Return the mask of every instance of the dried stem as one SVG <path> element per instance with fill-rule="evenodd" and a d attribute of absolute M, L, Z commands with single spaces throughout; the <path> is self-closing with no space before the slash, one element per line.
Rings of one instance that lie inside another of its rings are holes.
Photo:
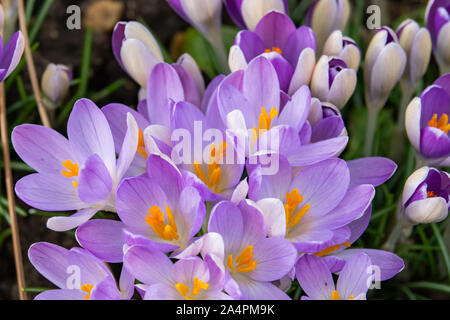
<path fill-rule="evenodd" d="M 10 163 L 10 157 L 6 111 L 4 83 L 0 83 L 0 115 L 1 139 L 3 151 L 5 174 L 5 178 L 9 213 L 10 217 L 10 223 L 12 234 L 13 247 L 17 280 L 19 291 L 20 300 L 26 300 L 27 296 L 25 291 L 22 290 L 25 288 L 25 279 L 23 267 L 21 248 L 19 231 L 15 209 L 15 198 L 14 194 L 12 173 Z"/>
<path fill-rule="evenodd" d="M 26 24 L 26 20 L 23 0 L 18 0 L 18 12 L 20 28 L 22 32 L 24 37 L 25 47 L 25 52 L 28 71 L 30 78 L 38 109 L 39 114 L 43 125 L 47 127 L 51 127 L 50 121 L 47 112 L 43 103 L 37 75 L 32 55 L 29 40 L 27 28 Z"/>

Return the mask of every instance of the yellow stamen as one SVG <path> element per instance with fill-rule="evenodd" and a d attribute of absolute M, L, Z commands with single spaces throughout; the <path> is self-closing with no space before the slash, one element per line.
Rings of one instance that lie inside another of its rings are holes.
<path fill-rule="evenodd" d="M 339 294 L 336 290 L 333 290 L 332 293 L 332 300 L 341 300 Z"/>
<path fill-rule="evenodd" d="M 68 170 L 62 170 L 61 173 L 64 177 L 69 178 L 78 177 L 79 172 L 79 168 L 78 163 L 74 163 L 70 160 L 65 160 L 67 161 L 62 162 L 62 166 Z M 78 188 L 78 186 L 77 181 L 72 181 L 72 186 L 73 184 L 74 188 Z"/>
<path fill-rule="evenodd" d="M 253 258 L 253 246 L 246 246 L 240 254 L 235 260 L 236 266 L 235 266 L 233 262 L 233 258 L 232 254 L 229 255 L 227 261 L 227 266 L 231 269 L 229 270 L 234 271 L 242 273 L 251 271 L 255 269 L 257 264 L 257 260 L 252 260 Z"/>
<path fill-rule="evenodd" d="M 272 47 L 270 50 L 269 48 L 264 50 L 266 52 L 264 53 L 276 52 L 280 54 L 280 55 L 282 54 L 282 50 L 278 47 Z"/>
<path fill-rule="evenodd" d="M 272 120 L 278 115 L 278 111 L 274 106 L 271 110 L 269 114 L 265 108 L 266 107 L 262 107 L 261 109 L 261 113 L 259 117 L 259 128 L 254 127 L 253 130 L 253 137 L 255 141 L 263 132 L 270 130 Z"/>
<path fill-rule="evenodd" d="M 303 202 L 303 197 L 299 193 L 298 189 L 293 189 L 291 192 L 286 194 L 286 202 L 284 206 L 285 210 L 286 218 L 286 228 L 291 229 L 295 227 L 301 220 L 311 208 L 311 204 L 306 204 L 301 207 L 294 215 L 294 213 L 299 204 Z"/>
<path fill-rule="evenodd" d="M 166 211 L 167 219 L 168 224 L 165 223 L 164 218 L 164 213 L 160 210 L 159 206 L 152 206 L 149 210 L 149 214 L 146 215 L 145 220 L 150 226 L 152 229 L 161 239 L 171 241 L 175 239 L 178 240 L 179 238 L 177 227 L 170 207 L 168 206 L 165 207 Z"/>
<path fill-rule="evenodd" d="M 438 121 L 438 114 L 434 114 L 432 118 L 428 123 L 428 126 L 437 128 L 443 131 L 447 134 L 449 133 L 450 129 L 450 124 L 448 123 L 449 119 L 448 115 L 444 113 L 441 116 Z"/>
<path fill-rule="evenodd" d="M 219 164 L 222 159 L 226 156 L 227 142 L 223 142 L 219 145 L 218 149 L 215 144 L 211 144 L 210 153 L 207 169 L 208 175 L 199 162 L 194 162 L 194 169 L 197 177 L 207 185 L 209 189 L 216 193 L 220 191 L 218 187 L 222 180 L 222 172 L 221 168 Z"/>
<path fill-rule="evenodd" d="M 322 257 L 330 254 L 337 250 L 342 246 L 350 247 L 352 245 L 348 242 L 344 242 L 344 243 L 332 246 L 329 247 L 321 251 L 314 254 L 315 255 L 319 257 Z"/>
<path fill-rule="evenodd" d="M 92 290 L 94 286 L 90 284 L 85 284 L 80 287 L 81 290 L 86 292 L 87 294 L 88 295 L 84 296 L 84 299 L 88 300 L 90 299 L 90 295 Z"/>
<path fill-rule="evenodd" d="M 139 130 L 138 143 L 137 152 L 142 156 L 147 159 L 148 157 L 148 155 L 145 149 L 145 143 L 143 135 L 143 132 L 140 128 Z"/>
<path fill-rule="evenodd" d="M 427 191 L 427 198 L 433 198 L 438 197 L 433 191 Z"/>
<path fill-rule="evenodd" d="M 195 297 L 202 291 L 200 290 L 205 290 L 205 291 L 209 288 L 209 284 L 204 282 L 196 277 L 193 281 L 193 288 L 191 294 L 189 294 L 190 292 L 189 287 L 183 283 L 178 283 L 174 286 L 180 294 L 181 295 L 187 300 L 195 300 Z"/>

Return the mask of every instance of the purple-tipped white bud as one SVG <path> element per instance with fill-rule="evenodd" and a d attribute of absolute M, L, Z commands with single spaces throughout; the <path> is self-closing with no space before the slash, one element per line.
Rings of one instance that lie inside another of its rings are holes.
<path fill-rule="evenodd" d="M 329 56 L 336 57 L 344 61 L 348 67 L 353 69 L 353 70 L 357 71 L 360 65 L 361 61 L 361 51 L 359 47 L 354 40 L 348 37 L 344 37 L 341 30 L 335 30 L 329 37 L 325 43 L 323 50 L 323 54 Z"/>
<path fill-rule="evenodd" d="M 365 61 L 364 70 L 366 101 L 368 107 L 379 110 L 384 106 L 392 90 L 399 81 L 403 74 L 405 69 L 407 58 L 406 53 L 400 45 L 397 36 L 393 30 L 387 27 L 382 27 L 377 32 L 372 39 L 367 50 Z"/>
<path fill-rule="evenodd" d="M 355 70 L 348 68 L 344 61 L 336 58 L 331 58 L 327 56 L 322 56 L 317 63 L 312 76 L 311 85 L 311 91 L 313 96 L 324 102 L 330 102 L 339 108 L 343 108 L 353 94 L 356 86 L 357 78 Z"/>
<path fill-rule="evenodd" d="M 205 82 L 199 67 L 191 55 L 185 53 L 178 59 L 177 64 L 181 65 L 185 70 L 189 72 L 196 84 L 200 94 L 202 96 L 205 91 Z"/>
<path fill-rule="evenodd" d="M 258 23 L 265 15 L 271 11 L 275 11 L 287 14 L 288 10 L 288 5 L 287 0 L 224 0 L 227 9 L 231 17 L 238 26 L 242 29 L 247 29 L 254 30 Z"/>
<path fill-rule="evenodd" d="M 449 204 L 450 182 L 449 174 L 433 168 L 424 167 L 414 172 L 406 181 L 402 197 L 402 203 L 404 207 L 404 216 L 409 223 L 416 224 L 422 224 L 442 221 L 448 216 Z"/>
<path fill-rule="evenodd" d="M 403 81 L 413 89 L 417 87 L 418 82 L 424 75 L 428 67 L 431 57 L 432 45 L 430 33 L 426 28 L 421 28 L 418 23 L 413 20 L 409 19 L 401 24 L 397 30 L 397 34 L 400 44 L 405 51 L 408 59 L 402 81 Z"/>
<path fill-rule="evenodd" d="M 450 73 L 450 0 L 430 0 L 428 4 L 425 17 L 428 30 L 430 31 L 433 45 L 433 49 L 435 57 L 441 69 L 441 74 Z"/>
<path fill-rule="evenodd" d="M 307 14 L 306 22 L 315 32 L 317 43 L 317 51 L 320 55 L 324 44 L 332 32 L 336 30 L 344 30 L 349 18 L 350 12 L 350 5 L 348 0 L 316 0 L 310 7 Z"/>
<path fill-rule="evenodd" d="M 117 60 L 122 67 L 141 87 L 146 88 L 147 80 L 154 66 L 158 63 L 163 62 L 163 55 L 156 40 L 149 30 L 139 22 L 133 21 L 129 22 L 118 22 L 115 27 L 112 40 L 113 52 Z"/>
<path fill-rule="evenodd" d="M 41 81 L 41 86 L 44 93 L 44 103 L 46 107 L 50 110 L 57 108 L 63 101 L 67 95 L 69 91 L 69 87 L 73 77 L 71 70 L 67 66 L 59 64 L 50 63 L 45 70 L 42 76 Z"/>

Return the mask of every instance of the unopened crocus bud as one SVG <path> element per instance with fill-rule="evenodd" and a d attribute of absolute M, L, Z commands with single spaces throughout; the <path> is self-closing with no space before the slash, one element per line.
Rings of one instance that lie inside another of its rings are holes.
<path fill-rule="evenodd" d="M 380 110 L 386 102 L 392 90 L 399 81 L 403 74 L 405 69 L 407 58 L 406 53 L 400 45 L 397 36 L 393 30 L 387 27 L 382 27 L 377 32 L 372 39 L 367 50 L 365 60 L 364 71 L 366 98 L 366 102 L 369 108 Z"/>
<path fill-rule="evenodd" d="M 338 58 L 344 61 L 348 67 L 353 69 L 353 70 L 357 71 L 360 65 L 361 61 L 361 51 L 359 47 L 356 42 L 352 39 L 348 37 L 344 37 L 341 30 L 335 30 L 329 37 L 325 43 L 323 50 L 323 54 L 329 56 Z"/>
<path fill-rule="evenodd" d="M 404 207 L 404 217 L 406 221 L 412 224 L 422 224 L 426 223 L 439 222 L 443 220 L 448 216 L 449 204 L 450 182 L 449 174 L 433 168 L 424 167 L 414 172 L 406 181 L 402 197 L 402 203 Z"/>
<path fill-rule="evenodd" d="M 328 102 L 333 104 L 339 108 L 343 108 L 353 94 L 356 86 L 357 78 L 355 70 L 348 68 L 346 64 L 343 60 L 336 58 L 331 58 L 324 55 L 318 61 L 313 73 L 311 83 L 311 91 L 313 96 L 324 102 Z"/>
<path fill-rule="evenodd" d="M 413 91 L 417 86 L 418 82 L 424 75 L 428 67 L 430 61 L 432 46 L 431 37 L 429 31 L 425 28 L 421 28 L 418 23 L 413 20 L 408 19 L 400 25 L 396 32 L 399 39 L 399 43 L 407 54 L 407 62 L 404 74 L 403 73 L 402 83 L 409 86 Z"/>
<path fill-rule="evenodd" d="M 306 24 L 310 26 L 315 31 L 317 42 L 317 49 L 319 54 L 321 53 L 325 42 L 333 31 L 338 30 L 344 30 L 348 21 L 350 13 L 350 5 L 348 0 L 317 0 L 312 3 L 308 10 L 306 18 Z"/>
<path fill-rule="evenodd" d="M 48 109 L 52 110 L 58 107 L 63 101 L 67 95 L 69 91 L 69 87 L 73 77 L 71 70 L 67 67 L 61 64 L 57 65 L 53 63 L 50 63 L 45 70 L 42 76 L 41 81 L 41 86 L 44 93 L 44 104 Z"/>
<path fill-rule="evenodd" d="M 224 0 L 225 5 L 231 17 L 236 24 L 242 29 L 247 29 L 254 30 L 259 22 L 265 15 L 271 11 L 275 11 L 287 14 L 288 12 L 288 4 L 287 0 Z"/>
<path fill-rule="evenodd" d="M 450 74 L 441 77 L 435 83 L 424 90 L 420 97 L 414 99 L 407 108 L 405 116 L 405 127 L 410 141 L 420 156 L 429 163 L 433 165 L 437 165 L 450 156 L 450 135 L 449 137 L 450 127 L 449 119 L 450 113 Z"/>
<path fill-rule="evenodd" d="M 433 49 L 435 57 L 440 67 L 441 73 L 442 74 L 450 73 L 450 0 L 430 0 L 427 7 L 425 19 L 428 30 L 430 31 L 433 45 Z"/>
<path fill-rule="evenodd" d="M 11 38 L 5 46 L 3 46 L 3 40 L 0 35 L 0 82 L 5 80 L 14 70 L 17 66 L 23 54 L 24 50 L 24 39 L 21 31 L 17 31 Z"/>
<path fill-rule="evenodd" d="M 334 104 L 323 102 L 316 98 L 312 98 L 311 103 L 310 112 L 308 117 L 308 121 L 311 127 L 311 142 L 313 143 L 323 141 L 334 138 L 348 135 L 342 116 L 338 108 Z"/>
<path fill-rule="evenodd" d="M 187 53 L 185 53 L 178 59 L 177 64 L 181 65 L 185 70 L 189 72 L 196 84 L 199 92 L 202 96 L 204 94 L 205 90 L 205 82 L 199 67 L 195 61 L 192 56 Z"/>
<path fill-rule="evenodd" d="M 140 23 L 135 21 L 129 22 L 118 22 L 114 28 L 112 44 L 114 56 L 122 67 L 141 87 L 145 88 L 147 84 L 147 80 L 154 66 L 158 63 L 163 62 L 163 56 L 160 48 L 156 40 L 149 30 L 145 26 Z"/>

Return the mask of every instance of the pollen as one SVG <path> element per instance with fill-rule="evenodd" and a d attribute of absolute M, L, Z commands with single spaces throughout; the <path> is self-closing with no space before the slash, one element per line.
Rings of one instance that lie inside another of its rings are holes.
<path fill-rule="evenodd" d="M 137 151 L 140 155 L 146 159 L 148 158 L 148 155 L 145 148 L 145 143 L 143 135 L 143 131 L 140 129 L 139 128 L 138 144 Z"/>
<path fill-rule="evenodd" d="M 278 111 L 274 106 L 271 110 L 269 114 L 264 106 L 261 109 L 261 113 L 259 117 L 259 126 L 258 128 L 254 127 L 253 130 L 253 135 L 255 141 L 263 132 L 270 130 L 272 121 L 278 115 Z"/>
<path fill-rule="evenodd" d="M 69 178 L 78 177 L 79 173 L 79 167 L 77 163 L 73 163 L 71 160 L 67 160 L 63 162 L 62 161 L 62 165 L 65 169 L 66 170 L 62 170 L 61 173 L 64 177 Z M 72 186 L 73 184 L 74 188 L 78 188 L 78 184 L 77 181 L 72 181 Z"/>
<path fill-rule="evenodd" d="M 227 143 L 225 142 L 221 142 L 218 147 L 213 143 L 210 148 L 210 154 L 207 166 L 207 173 L 199 162 L 194 162 L 194 167 L 195 173 L 199 179 L 207 185 L 209 189 L 216 193 L 220 192 L 219 187 L 222 181 L 222 170 L 219 164 L 226 155 Z"/>
<path fill-rule="evenodd" d="M 339 291 L 334 290 L 333 289 L 332 294 L 331 300 L 341 300 L 340 296 L 338 292 Z M 354 295 L 350 295 L 348 298 L 348 300 L 353 300 L 355 298 Z"/>
<path fill-rule="evenodd" d="M 153 231 L 162 239 L 167 241 L 178 240 L 179 238 L 177 227 L 175 222 L 171 208 L 168 206 L 165 207 L 167 219 L 167 224 L 165 221 L 165 215 L 161 210 L 159 206 L 152 206 L 149 210 L 149 214 L 146 215 L 145 220 L 147 224 L 149 224 Z"/>
<path fill-rule="evenodd" d="M 299 205 L 303 202 L 303 196 L 299 194 L 299 190 L 294 188 L 291 192 L 286 194 L 286 202 L 284 206 L 285 210 L 286 218 L 286 228 L 291 229 L 295 227 L 307 213 L 310 210 L 311 206 L 310 204 L 305 204 L 302 206 Z M 296 212 L 297 207 L 300 209 Z"/>
<path fill-rule="evenodd" d="M 227 259 L 227 265 L 231 271 L 240 272 L 238 273 L 243 273 L 255 270 L 257 264 L 257 260 L 253 260 L 253 246 L 246 246 L 242 251 L 238 257 L 233 262 L 233 258 L 232 254 L 229 255 Z"/>
<path fill-rule="evenodd" d="M 94 286 L 91 284 L 85 284 L 81 286 L 80 289 L 81 290 L 87 293 L 86 297 L 85 295 L 84 298 L 85 300 L 89 300 L 90 299 L 90 295 L 92 290 Z"/>
<path fill-rule="evenodd" d="M 282 50 L 278 47 L 273 47 L 270 49 L 268 48 L 264 50 L 265 53 L 276 52 L 281 55 L 282 55 Z"/>
<path fill-rule="evenodd" d="M 449 119 L 447 114 L 443 113 L 441 116 L 438 121 L 438 114 L 434 114 L 431 120 L 428 122 L 428 126 L 430 127 L 434 127 L 443 131 L 447 134 L 449 133 L 450 129 L 450 125 L 448 122 Z"/>
<path fill-rule="evenodd" d="M 209 288 L 209 284 L 204 282 L 196 277 L 193 281 L 193 287 L 191 292 L 189 288 L 186 284 L 182 283 L 178 283 L 174 286 L 180 294 L 181 295 L 187 300 L 196 300 L 196 297 L 200 294 L 201 290 L 205 290 L 205 291 Z"/>
<path fill-rule="evenodd" d="M 432 191 L 427 191 L 427 198 L 435 198 L 439 196 L 437 195 Z"/>
<path fill-rule="evenodd" d="M 314 254 L 315 255 L 319 257 L 322 257 L 330 254 L 334 252 L 340 248 L 344 246 L 346 247 L 350 247 L 352 245 L 348 242 L 344 242 L 344 243 L 332 246 L 329 247 L 321 251 Z"/>

